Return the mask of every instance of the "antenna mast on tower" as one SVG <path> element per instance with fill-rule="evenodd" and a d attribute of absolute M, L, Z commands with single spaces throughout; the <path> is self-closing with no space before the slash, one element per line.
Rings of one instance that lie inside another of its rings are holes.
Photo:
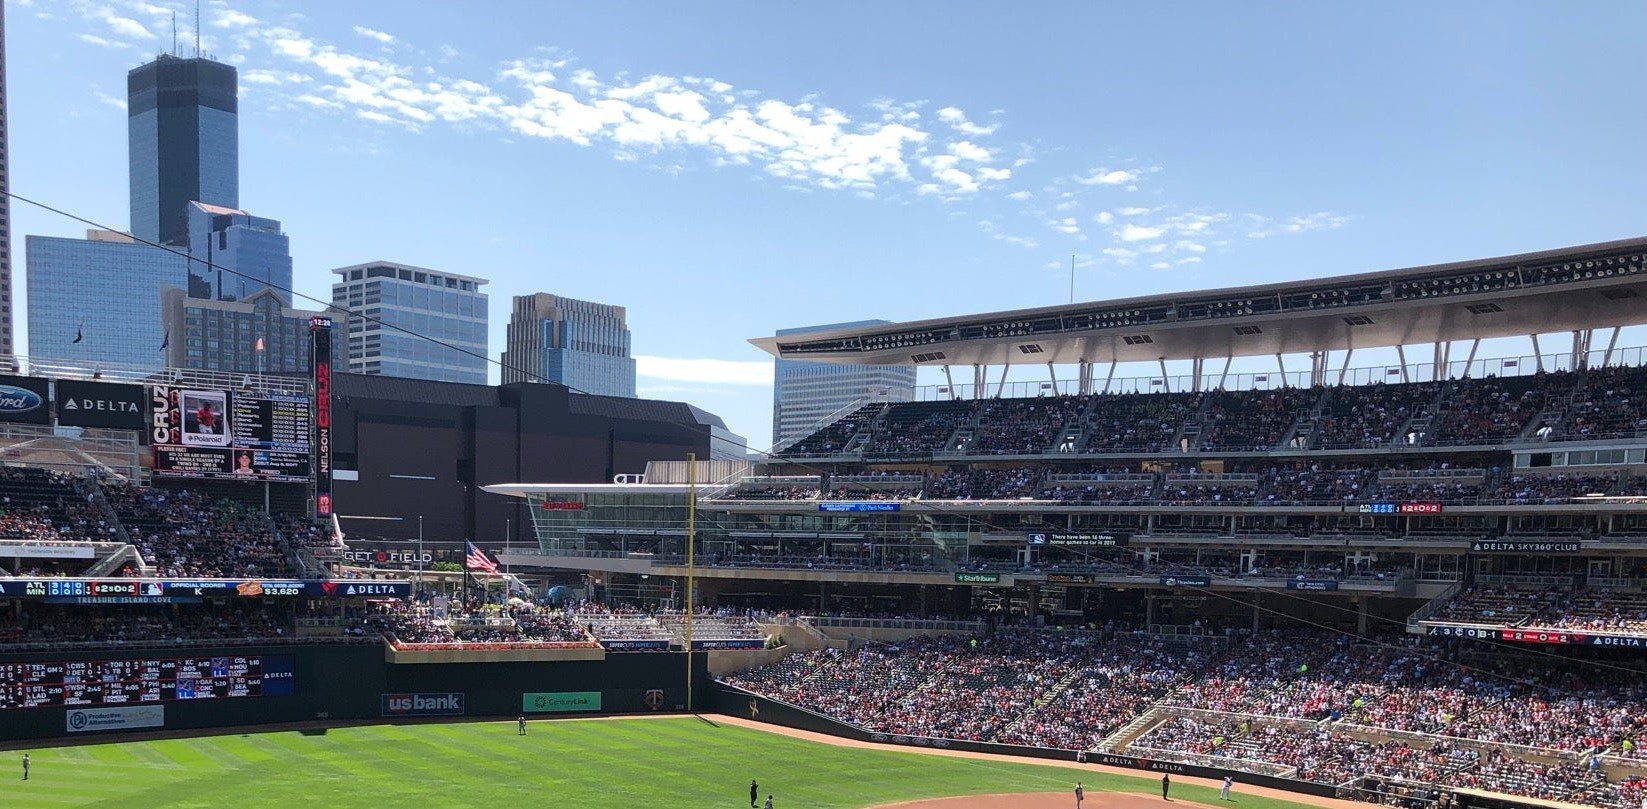
<path fill-rule="evenodd" d="M 176 13 L 174 9 L 171 13 L 171 26 L 172 42 L 171 55 L 175 57 L 179 54 L 177 53 L 178 45 Z"/>
<path fill-rule="evenodd" d="M 195 25 L 195 57 L 199 59 L 202 55 L 201 48 L 201 29 L 202 25 L 200 0 L 197 0 L 196 4 Z"/>

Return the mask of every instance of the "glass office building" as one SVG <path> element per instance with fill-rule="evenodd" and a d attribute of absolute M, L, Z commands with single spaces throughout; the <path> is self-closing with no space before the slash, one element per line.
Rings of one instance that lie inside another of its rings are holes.
<path fill-rule="evenodd" d="M 636 366 L 631 354 L 631 337 L 624 307 L 591 302 L 545 293 L 514 297 L 503 360 L 503 382 L 552 382 L 591 394 L 636 398 Z"/>
<path fill-rule="evenodd" d="M 140 239 L 183 246 L 187 238 L 187 207 L 192 200 L 229 208 L 238 208 L 238 150 L 237 73 L 234 67 L 203 58 L 184 58 L 163 54 L 153 61 L 128 72 L 128 121 L 130 194 L 132 234 Z"/>
<path fill-rule="evenodd" d="M 184 287 L 188 278 L 187 261 L 183 255 L 135 242 L 127 235 L 104 231 L 91 231 L 86 240 L 28 235 L 26 241 L 29 352 L 32 357 L 90 364 L 100 363 L 158 367 L 163 361 L 162 346 L 168 339 L 162 320 L 159 291 L 165 286 Z"/>
<path fill-rule="evenodd" d="M 778 359 L 774 361 L 773 441 L 775 447 L 783 448 L 871 401 L 909 401 L 913 398 L 917 372 L 913 365 L 860 365 Z M 884 320 L 864 321 L 778 330 L 775 334 L 784 336 L 889 323 Z"/>
<path fill-rule="evenodd" d="M 272 289 L 285 304 L 291 304 L 292 268 L 289 238 L 282 232 L 280 221 L 250 215 L 244 211 L 195 201 L 187 204 L 188 250 L 190 256 L 188 296 L 196 298 L 228 301 L 245 300 L 261 290 Z"/>
<path fill-rule="evenodd" d="M 488 280 L 391 262 L 374 262 L 334 269 L 340 280 L 333 285 L 333 305 L 356 314 L 338 317 L 346 322 L 348 372 L 475 384 L 487 383 L 488 296 L 479 290 Z M 434 337 L 444 345 L 422 338 Z"/>

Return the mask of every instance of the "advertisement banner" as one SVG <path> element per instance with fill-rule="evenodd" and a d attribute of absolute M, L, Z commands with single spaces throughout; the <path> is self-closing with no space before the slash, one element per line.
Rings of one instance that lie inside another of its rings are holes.
<path fill-rule="evenodd" d="M 1511 540 L 1477 540 L 1471 543 L 1470 553 L 1534 554 L 1557 553 L 1578 553 L 1582 546 L 1578 540 L 1562 541 Z"/>
<path fill-rule="evenodd" d="M 332 598 L 404 598 L 410 596 L 410 581 L 370 580 L 339 580 L 317 581 L 293 580 L 255 580 L 101 579 L 40 578 L 0 580 L 0 597 L 46 598 L 102 598 L 149 599 L 161 603 L 175 603 L 178 599 L 299 597 Z M 0 557 L 7 554 L 0 548 Z"/>
<path fill-rule="evenodd" d="M 90 559 L 95 557 L 95 549 L 88 544 L 53 543 L 14 541 L 0 541 L 0 557 L 29 558 L 57 558 Z"/>
<path fill-rule="evenodd" d="M 1000 573 L 984 572 L 958 572 L 954 574 L 954 582 L 962 584 L 992 584 L 999 583 L 1000 579 Z"/>
<path fill-rule="evenodd" d="M 1159 584 L 1168 587 L 1205 587 L 1211 585 L 1211 577 L 1207 575 L 1193 575 L 1165 576 L 1160 577 Z"/>
<path fill-rule="evenodd" d="M 1097 582 L 1097 576 L 1093 574 L 1055 573 L 1049 573 L 1045 575 L 1047 584 L 1093 584 Z"/>
<path fill-rule="evenodd" d="M 71 733 L 127 730 L 164 727 L 164 705 L 141 705 L 124 707 L 111 707 L 68 710 L 65 715 L 67 732 Z"/>
<path fill-rule="evenodd" d="M 0 375 L 0 422 L 38 424 L 42 425 L 50 423 L 50 411 L 48 406 L 49 392 L 49 381 L 43 378 Z"/>
<path fill-rule="evenodd" d="M 381 694 L 381 715 L 385 717 L 463 715 L 465 711 L 465 694 L 461 692 L 447 693 L 417 693 Z"/>
<path fill-rule="evenodd" d="M 332 515 L 332 463 L 331 454 L 332 436 L 331 413 L 331 331 L 333 324 L 329 316 L 313 316 L 310 323 L 312 348 L 312 369 L 315 397 L 313 404 L 315 431 L 315 510 L 317 516 L 324 517 Z"/>
<path fill-rule="evenodd" d="M 1339 589 L 1339 582 L 1335 580 L 1300 580 L 1296 579 L 1287 581 L 1286 588 L 1290 590 L 1317 591 L 1335 591 Z"/>
<path fill-rule="evenodd" d="M 601 646 L 606 650 L 612 652 L 643 651 L 668 651 L 670 643 L 666 640 L 601 640 Z"/>
<path fill-rule="evenodd" d="M 701 640 L 694 639 L 692 646 L 694 650 L 704 651 L 761 649 L 765 647 L 765 639 L 751 639 Z"/>
<path fill-rule="evenodd" d="M 119 384 L 62 379 L 56 382 L 55 408 L 58 425 L 135 430 L 143 430 L 145 423 L 144 412 L 145 392 L 141 385 Z"/>
<path fill-rule="evenodd" d="M 522 712 L 527 713 L 589 712 L 601 710 L 602 700 L 602 692 L 530 692 L 522 694 Z"/>
<path fill-rule="evenodd" d="M 827 502 L 818 504 L 818 511 L 823 512 L 896 512 L 900 510 L 901 503 L 891 502 L 873 501 L 875 502 Z"/>

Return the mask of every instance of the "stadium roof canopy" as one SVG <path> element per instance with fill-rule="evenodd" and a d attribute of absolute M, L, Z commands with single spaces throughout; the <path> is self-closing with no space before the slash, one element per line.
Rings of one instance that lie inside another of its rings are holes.
<path fill-rule="evenodd" d="M 751 343 L 781 359 L 867 364 L 970 365 L 1137 362 L 1271 355 L 1437 343 L 1647 324 L 1647 237 L 1519 255 L 1275 284 L 1149 296 L 751 339 Z"/>

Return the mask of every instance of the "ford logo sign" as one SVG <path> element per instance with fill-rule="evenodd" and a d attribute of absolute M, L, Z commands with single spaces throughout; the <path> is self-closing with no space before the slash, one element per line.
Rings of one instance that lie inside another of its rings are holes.
<path fill-rule="evenodd" d="M 0 385 L 0 413 L 24 413 L 32 411 L 42 406 L 43 401 L 39 394 L 27 389 L 8 385 Z"/>

